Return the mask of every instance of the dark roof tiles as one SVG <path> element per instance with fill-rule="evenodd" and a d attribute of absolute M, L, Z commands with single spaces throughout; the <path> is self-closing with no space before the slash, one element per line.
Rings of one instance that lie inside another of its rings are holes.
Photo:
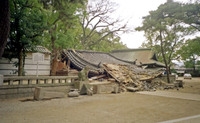
<path fill-rule="evenodd" d="M 129 65 L 133 65 L 133 62 L 126 62 L 122 60 L 116 58 L 110 54 L 108 53 L 92 51 L 73 50 L 72 49 L 70 50 L 64 50 L 64 52 L 70 60 L 74 66 L 75 65 L 78 69 L 83 69 L 84 67 L 89 66 L 90 68 L 90 70 L 99 71 L 103 71 L 102 64 L 116 64 Z"/>

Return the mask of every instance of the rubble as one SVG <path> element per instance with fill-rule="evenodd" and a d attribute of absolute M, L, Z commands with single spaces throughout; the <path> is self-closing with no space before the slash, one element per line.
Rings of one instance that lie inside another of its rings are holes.
<path fill-rule="evenodd" d="M 170 85 L 165 82 L 166 77 L 162 76 L 163 71 L 162 71 L 165 66 L 156 59 L 155 54 L 148 49 L 136 49 L 138 50 L 129 49 L 114 51 L 111 53 L 107 53 L 94 51 L 76 50 L 72 49 L 63 50 L 63 60 L 66 60 L 66 68 L 70 69 L 71 68 L 78 70 L 79 81 L 87 81 L 90 83 L 96 81 L 103 82 L 107 81 L 109 82 L 118 84 L 120 92 L 129 91 L 135 91 L 152 90 L 154 91 L 158 89 L 175 88 L 175 86 Z M 159 79 L 158 82 L 152 81 L 155 79 L 161 77 L 163 79 Z M 170 78 L 173 80 L 174 83 L 174 78 Z"/>
<path fill-rule="evenodd" d="M 103 64 L 105 71 L 111 76 L 120 84 L 120 88 L 122 92 L 125 91 L 134 91 L 149 90 L 154 88 L 150 86 L 147 81 L 150 81 L 162 74 L 162 71 L 158 71 L 154 72 L 146 70 L 143 69 L 135 66 L 136 67 L 126 65 L 108 64 Z"/>
<path fill-rule="evenodd" d="M 162 74 L 163 71 L 152 71 L 140 68 L 141 67 L 125 65 L 113 64 L 103 64 L 103 67 L 105 71 L 105 73 L 101 75 L 96 76 L 89 78 L 89 80 L 90 82 L 95 80 L 96 81 L 100 80 L 98 81 L 106 80 L 112 83 L 116 83 L 120 86 L 119 87 L 120 92 L 131 91 L 131 92 L 140 91 L 156 91 L 157 89 L 161 90 L 166 89 L 173 89 L 178 87 L 182 87 L 182 83 L 180 82 L 174 84 L 174 83 L 171 84 L 167 83 L 160 78 L 159 78 Z"/>

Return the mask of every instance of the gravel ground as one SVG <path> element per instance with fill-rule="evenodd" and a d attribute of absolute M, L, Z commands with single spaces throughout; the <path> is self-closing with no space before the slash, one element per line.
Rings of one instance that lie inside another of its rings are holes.
<path fill-rule="evenodd" d="M 170 120 L 179 118 L 192 116 L 200 114 L 200 101 L 196 101 L 164 97 L 149 95 L 145 95 L 134 93 L 130 93 L 126 93 L 114 94 L 99 94 L 91 96 L 82 96 L 75 98 L 67 98 L 57 99 L 38 101 L 33 101 L 32 98 L 13 99 L 7 100 L 0 100 L 0 122 L 3 123 L 40 123 L 56 123 L 54 122 L 63 123 L 125 123 L 152 123 Z M 179 90 L 178 92 L 187 92 L 199 94 L 200 92 L 195 90 L 197 85 L 199 88 L 200 82 L 198 78 L 195 82 L 196 79 L 186 80 L 190 82 L 189 84 L 194 83 L 193 89 L 189 88 L 190 86 L 183 88 L 187 91 Z M 177 92 L 176 90 L 173 91 Z"/>
<path fill-rule="evenodd" d="M 180 88 L 179 91 L 180 92 L 185 93 L 200 94 L 200 77 L 194 77 L 190 80 L 191 79 L 185 79 L 182 77 L 177 78 L 180 80 L 183 80 L 184 84 L 184 88 Z M 178 91 L 174 89 L 175 90 L 168 90 L 171 91 L 176 91 L 174 92 Z"/>

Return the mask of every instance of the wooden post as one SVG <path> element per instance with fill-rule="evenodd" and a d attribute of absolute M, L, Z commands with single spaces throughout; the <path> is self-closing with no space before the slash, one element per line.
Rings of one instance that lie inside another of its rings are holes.
<path fill-rule="evenodd" d="M 70 68 L 70 60 L 68 58 L 67 67 L 67 72 L 69 72 Z"/>

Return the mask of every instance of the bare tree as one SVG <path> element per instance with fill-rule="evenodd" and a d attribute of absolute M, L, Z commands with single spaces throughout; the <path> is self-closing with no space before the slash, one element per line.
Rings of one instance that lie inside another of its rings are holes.
<path fill-rule="evenodd" d="M 127 27 L 127 23 L 123 24 L 122 25 L 122 20 L 118 19 L 115 19 L 111 18 L 111 13 L 112 15 L 115 10 L 112 6 L 116 6 L 116 4 L 108 1 L 109 0 L 96 0 L 95 2 L 93 1 L 89 2 L 88 6 L 87 4 L 87 8 L 83 13 L 83 15 L 80 22 L 82 27 L 81 43 L 84 49 L 89 49 L 89 47 L 90 47 L 97 44 L 103 40 L 103 39 L 112 34 L 116 34 L 119 32 L 126 32 L 128 31 Z M 99 38 L 95 39 L 95 41 L 93 37 L 96 35 L 99 35 Z"/>

